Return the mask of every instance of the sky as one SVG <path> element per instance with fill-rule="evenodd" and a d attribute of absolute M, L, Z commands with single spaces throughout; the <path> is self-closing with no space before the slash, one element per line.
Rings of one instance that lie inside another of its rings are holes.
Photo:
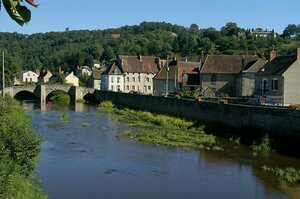
<path fill-rule="evenodd" d="M 239 27 L 246 28 L 261 28 L 275 31 L 281 34 L 288 24 L 300 24 L 299 11 L 300 11 L 300 0 L 34 0 L 40 5 L 37 9 L 33 7 L 29 6 L 32 12 L 32 18 L 30 22 L 22 27 L 10 19 L 4 8 L 1 9 L 0 16 L 0 32 L 16 32 L 25 34 L 42 33 L 54 31 L 65 31 L 66 27 L 72 30 L 101 30 L 109 28 L 115 28 L 127 25 L 136 25 L 144 21 L 159 22 L 166 22 L 183 26 L 188 27 L 192 24 L 196 24 L 201 28 L 213 27 L 219 29 L 229 22 L 236 22 Z"/>

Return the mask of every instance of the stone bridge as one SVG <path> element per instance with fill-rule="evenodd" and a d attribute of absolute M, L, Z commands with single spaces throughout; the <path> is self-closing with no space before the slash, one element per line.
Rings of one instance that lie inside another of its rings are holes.
<path fill-rule="evenodd" d="M 29 92 L 33 94 L 36 98 L 40 99 L 41 104 L 46 102 L 46 100 L 47 96 L 54 91 L 63 91 L 67 93 L 70 97 L 71 101 L 75 102 L 84 100 L 84 97 L 88 95 L 94 95 L 95 89 L 91 88 L 83 87 L 77 87 L 69 85 L 53 84 L 47 84 L 43 85 L 38 85 L 18 86 L 4 88 L 4 93 L 13 97 L 15 97 L 18 93 L 23 92 Z"/>

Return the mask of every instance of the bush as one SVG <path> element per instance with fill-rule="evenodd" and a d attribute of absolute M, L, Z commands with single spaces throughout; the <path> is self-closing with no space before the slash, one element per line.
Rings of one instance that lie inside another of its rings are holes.
<path fill-rule="evenodd" d="M 35 133 L 29 124 L 30 116 L 26 115 L 25 112 L 18 102 L 7 96 L 4 100 L 0 98 L 0 130 L 1 128 L 0 135 L 0 198 L 30 198 L 25 195 L 13 195 L 17 193 L 22 194 L 21 185 L 26 185 L 27 192 L 36 192 L 38 189 L 29 179 L 30 174 L 32 173 L 36 165 L 38 155 L 41 149 L 40 146 L 41 140 Z"/>

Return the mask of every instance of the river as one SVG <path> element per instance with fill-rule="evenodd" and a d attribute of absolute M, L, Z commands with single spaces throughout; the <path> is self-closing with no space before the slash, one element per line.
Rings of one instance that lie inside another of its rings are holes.
<path fill-rule="evenodd" d="M 43 150 L 40 155 L 40 160 L 37 168 L 37 172 L 41 180 L 41 186 L 51 199 L 98 199 L 102 198 L 113 199 L 121 198 L 130 199 L 152 199 L 156 198 L 165 199 L 183 199 L 205 198 L 209 199 L 230 198 L 256 199 L 265 198 L 285 198 L 300 199 L 300 187 L 277 181 L 275 177 L 265 172 L 260 168 L 262 164 L 295 166 L 300 168 L 300 159 L 287 157 L 274 153 L 267 156 L 252 157 L 249 147 L 232 145 L 228 140 L 218 139 L 226 147 L 224 152 L 217 152 L 193 150 L 186 151 L 181 149 L 142 144 L 127 137 L 124 133 L 130 127 L 113 119 L 113 115 L 96 110 L 94 106 L 79 104 L 67 108 L 37 107 L 31 103 L 24 103 L 23 106 L 32 117 L 31 125 L 35 128 L 44 140 L 42 146 Z M 65 122 L 59 118 L 63 114 L 69 116 L 69 121 Z"/>

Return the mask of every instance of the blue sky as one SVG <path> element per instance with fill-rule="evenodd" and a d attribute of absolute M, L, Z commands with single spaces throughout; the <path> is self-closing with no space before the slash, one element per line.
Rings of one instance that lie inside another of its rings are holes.
<path fill-rule="evenodd" d="M 126 25 L 133 25 L 138 24 L 143 21 L 154 21 L 161 22 L 163 21 L 188 27 L 193 23 L 197 24 L 200 28 L 216 27 L 218 30 L 228 22 L 236 22 L 241 28 L 255 28 L 260 27 L 266 29 L 275 29 L 276 32 L 281 33 L 288 24 L 300 24 L 299 11 L 299 0 L 35 0 L 39 5 L 38 9 L 32 8 L 32 21 L 27 25 L 21 27 L 11 20 L 3 8 L 0 14 L 0 32 L 16 32 L 30 34 L 40 32 L 63 31 L 68 27 L 72 30 L 88 29 L 93 30 L 110 28 L 114 28 Z"/>

